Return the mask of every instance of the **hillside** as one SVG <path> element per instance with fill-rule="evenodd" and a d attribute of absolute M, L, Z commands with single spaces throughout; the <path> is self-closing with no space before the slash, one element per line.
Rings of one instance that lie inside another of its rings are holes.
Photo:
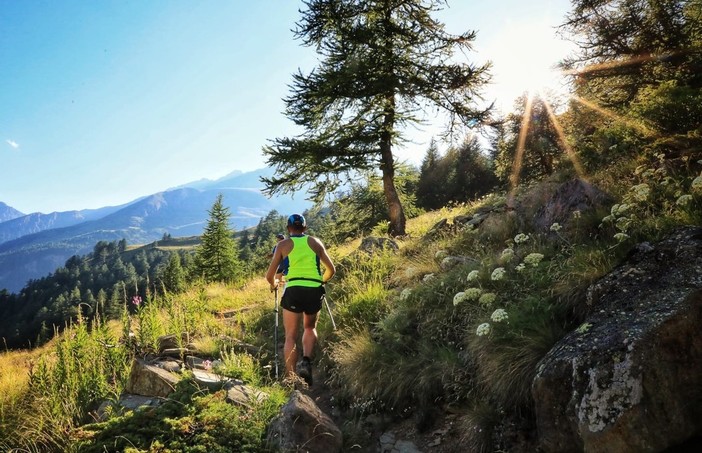
<path fill-rule="evenodd" d="M 610 203 L 599 205 L 592 187 L 569 180 L 552 180 L 517 194 L 510 209 L 505 195 L 496 193 L 476 203 L 429 212 L 408 221 L 408 237 L 396 240 L 397 252 L 370 247 L 361 251 L 362 236 L 329 248 L 340 273 L 329 286 L 329 300 L 338 329 L 334 330 L 325 310 L 320 315 L 315 384 L 310 390 L 273 379 L 273 298 L 259 274 L 240 287 L 218 285 L 196 286 L 130 312 L 128 325 L 97 334 L 96 343 L 112 344 L 126 327 L 134 334 L 130 349 L 138 356 L 162 350 L 158 338 L 188 327 L 187 355 L 220 364 L 217 372 L 240 379 L 271 395 L 275 405 L 252 406 L 245 411 L 226 409 L 223 393 L 200 390 L 182 361 L 183 383 L 169 400 L 178 399 L 177 405 L 165 402 L 145 410 L 112 413 L 109 423 L 90 424 L 65 431 L 62 440 L 80 451 L 96 451 L 116 439 L 145 450 L 161 444 L 179 449 L 191 441 L 213 448 L 246 439 L 255 451 L 265 451 L 259 443 L 266 427 L 249 423 L 262 417 L 269 421 L 283 402 L 280 391 L 289 396 L 296 387 L 308 396 L 342 428 L 344 451 L 374 452 L 378 441 L 388 446 L 415 445 L 419 451 L 535 451 L 538 445 L 530 386 L 541 359 L 558 350 L 558 342 L 575 334 L 586 335 L 593 316 L 603 316 L 588 306 L 585 294 L 628 260 L 637 243 L 620 243 L 598 225 L 610 210 Z M 93 351 L 86 337 L 79 326 L 57 349 Z M 167 419 L 180 424 L 201 423 L 209 429 L 174 433 L 162 427 Z M 673 223 L 651 235 L 636 236 L 658 248 L 656 241 L 674 228 Z M 177 240 L 163 246 L 186 247 L 191 243 Z M 661 426 L 647 426 L 647 432 L 665 433 Z M 649 221 L 663 226 L 663 217 L 650 217 Z M 226 428 L 215 438 L 200 436 Z M 639 258 L 633 270 L 647 268 Z M 567 383 L 561 381 L 548 386 L 556 390 Z M 625 335 L 624 331 L 609 330 L 607 335 Z M 697 246 L 696 259 L 702 259 L 702 247 Z M 693 288 L 697 280 L 682 276 Z M 683 253 L 675 267 L 683 269 Z M 163 363 L 181 362 L 162 356 Z M 612 275 L 617 283 L 626 277 Z M 625 268 L 619 273 L 636 275 Z M 694 266 L 686 272 L 700 273 Z M 236 420 L 236 429 L 226 420 Z"/>

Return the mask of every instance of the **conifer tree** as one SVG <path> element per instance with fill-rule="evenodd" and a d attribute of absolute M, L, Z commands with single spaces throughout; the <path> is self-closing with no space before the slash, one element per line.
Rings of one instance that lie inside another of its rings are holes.
<path fill-rule="evenodd" d="M 440 207 L 445 200 L 442 194 L 445 191 L 440 181 L 445 181 L 444 176 L 439 171 L 439 163 L 441 159 L 436 142 L 432 139 L 421 165 L 417 193 L 417 202 L 419 206 L 429 209 L 436 209 Z"/>
<path fill-rule="evenodd" d="M 217 281 L 222 282 L 229 282 L 237 279 L 241 271 L 236 244 L 229 226 L 230 211 L 223 203 L 223 195 L 219 194 L 210 210 L 208 211 L 209 217 L 205 230 L 201 238 L 201 242 L 196 255 L 196 267 L 198 275 L 202 277 L 209 282 Z"/>
<path fill-rule="evenodd" d="M 170 254 L 168 262 L 162 271 L 161 278 L 163 284 L 166 290 L 174 292 L 179 292 L 183 290 L 185 285 L 185 272 L 182 266 L 179 252 L 174 252 Z"/>
<path fill-rule="evenodd" d="M 405 214 L 395 183 L 396 161 L 392 150 L 405 139 L 404 132 L 407 127 L 421 124 L 427 112 L 439 110 L 447 113 L 449 133 L 480 122 L 486 113 L 471 106 L 478 88 L 487 81 L 487 65 L 478 67 L 459 62 L 454 55 L 469 50 L 476 34 L 470 31 L 457 36 L 446 33 L 442 24 L 430 16 L 447 3 L 441 0 L 306 0 L 302 18 L 294 33 L 307 46 L 313 46 L 322 57 L 319 66 L 307 75 L 300 72 L 293 75 L 292 94 L 285 99 L 287 116 L 306 130 L 302 136 L 290 138 L 277 138 L 264 150 L 269 164 L 276 167 L 277 175 L 263 179 L 269 193 L 284 193 L 300 189 L 311 183 L 313 196 L 318 200 L 360 170 L 381 170 L 383 189 L 389 215 L 389 234 L 405 235 Z"/>

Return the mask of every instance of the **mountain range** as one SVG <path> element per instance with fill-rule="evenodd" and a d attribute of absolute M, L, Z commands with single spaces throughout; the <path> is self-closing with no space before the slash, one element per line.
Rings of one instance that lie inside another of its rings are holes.
<path fill-rule="evenodd" d="M 214 181 L 204 179 L 140 198 L 120 206 L 45 214 L 39 213 L 25 215 L 0 202 L 0 219 L 7 219 L 0 222 L 0 289 L 4 288 L 11 292 L 17 292 L 25 286 L 28 280 L 43 277 L 63 265 L 69 257 L 89 253 L 98 241 L 117 241 L 125 238 L 128 244 L 139 244 L 159 240 L 167 233 L 174 237 L 200 235 L 209 217 L 208 213 L 218 194 L 222 194 L 224 204 L 231 210 L 230 227 L 239 230 L 257 225 L 262 217 L 275 209 L 283 214 L 302 211 L 310 206 L 310 202 L 299 197 L 283 196 L 268 199 L 263 193 L 259 177 L 272 175 L 272 169 L 262 169 L 244 173 L 237 171 Z"/>

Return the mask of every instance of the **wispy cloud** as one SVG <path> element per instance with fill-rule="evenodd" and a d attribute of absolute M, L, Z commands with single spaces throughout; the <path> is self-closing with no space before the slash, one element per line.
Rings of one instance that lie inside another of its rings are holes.
<path fill-rule="evenodd" d="M 18 143 L 13 140 L 9 139 L 5 141 L 7 142 L 6 143 L 14 149 L 18 149 L 20 146 Z"/>

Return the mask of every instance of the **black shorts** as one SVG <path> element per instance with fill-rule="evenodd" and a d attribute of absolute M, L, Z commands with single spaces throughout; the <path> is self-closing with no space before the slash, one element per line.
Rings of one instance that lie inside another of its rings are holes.
<path fill-rule="evenodd" d="M 315 287 L 309 287 L 294 286 L 290 287 L 286 287 L 282 297 L 281 304 L 283 308 L 296 313 L 303 313 L 310 315 L 315 314 L 321 310 L 325 291 L 323 286 Z"/>

